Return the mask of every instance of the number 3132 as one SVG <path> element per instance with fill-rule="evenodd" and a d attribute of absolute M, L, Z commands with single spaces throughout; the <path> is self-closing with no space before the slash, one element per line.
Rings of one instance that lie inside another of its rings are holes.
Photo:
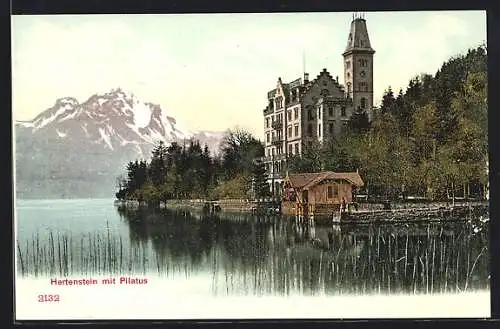
<path fill-rule="evenodd" d="M 58 294 L 53 295 L 47 294 L 43 295 L 38 295 L 37 297 L 37 301 L 40 302 L 59 302 L 60 297 L 59 296 Z"/>

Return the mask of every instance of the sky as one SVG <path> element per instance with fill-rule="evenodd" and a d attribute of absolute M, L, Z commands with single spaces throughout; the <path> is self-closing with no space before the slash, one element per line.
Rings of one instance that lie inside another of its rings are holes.
<path fill-rule="evenodd" d="M 262 112 L 267 103 L 267 92 L 275 87 L 279 76 L 286 83 L 303 76 L 304 67 L 313 80 L 324 67 L 343 84 L 343 52 L 347 43 L 352 13 L 209 14 L 153 15 L 70 15 L 12 16 L 12 60 L 13 120 L 31 120 L 38 114 L 53 106 L 58 98 L 72 96 L 82 103 L 95 93 L 104 93 L 119 87 L 133 94 L 143 101 L 159 104 L 170 115 L 190 129 L 220 131 L 238 127 L 246 129 L 262 138 L 264 121 Z M 431 11 L 427 12 L 367 12 L 365 17 L 372 47 L 376 51 L 374 59 L 374 104 L 379 103 L 385 90 L 390 86 L 396 91 L 407 86 L 409 79 L 421 73 L 434 74 L 446 60 L 486 42 L 486 11 Z"/>

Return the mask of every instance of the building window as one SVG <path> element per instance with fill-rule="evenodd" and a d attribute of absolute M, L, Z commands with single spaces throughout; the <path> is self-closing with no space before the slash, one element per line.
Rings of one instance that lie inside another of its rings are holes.
<path fill-rule="evenodd" d="M 332 136 L 334 133 L 334 127 L 333 123 L 330 123 L 329 126 L 329 132 Z"/>
<path fill-rule="evenodd" d="M 329 107 L 329 116 L 332 117 L 333 115 L 333 108 L 331 107 Z"/>
<path fill-rule="evenodd" d="M 362 67 L 366 67 L 368 64 L 368 60 L 366 59 L 359 59 L 359 65 Z"/>
<path fill-rule="evenodd" d="M 313 114 L 311 109 L 309 109 L 308 112 L 308 119 L 309 121 L 313 120 Z"/>
<path fill-rule="evenodd" d="M 266 118 L 266 128 L 269 128 L 269 118 Z"/>
<path fill-rule="evenodd" d="M 275 150 L 273 147 L 271 150 L 271 155 L 274 156 L 275 154 Z"/>
<path fill-rule="evenodd" d="M 288 110 L 287 113 L 288 117 L 288 121 L 291 121 L 292 119 L 292 114 L 291 110 Z"/>
<path fill-rule="evenodd" d="M 281 97 L 277 97 L 276 100 L 276 108 L 279 109 L 283 107 L 283 98 Z"/>
<path fill-rule="evenodd" d="M 331 199 L 337 196 L 338 194 L 338 188 L 337 184 L 333 184 L 335 185 L 329 185 L 327 188 L 327 198 L 330 199 Z"/>
<path fill-rule="evenodd" d="M 291 154 L 292 154 L 292 144 L 289 144 L 288 147 L 288 153 Z"/>
<path fill-rule="evenodd" d="M 351 66 L 351 61 L 346 61 L 346 67 L 348 70 Z"/>
<path fill-rule="evenodd" d="M 270 135 L 268 132 L 266 135 L 266 142 L 269 143 L 270 141 Z"/>
<path fill-rule="evenodd" d="M 290 125 L 288 128 L 288 137 L 292 137 L 292 128 Z"/>
<path fill-rule="evenodd" d="M 364 109 L 366 108 L 366 98 L 362 97 L 361 100 L 361 108 Z"/>
<path fill-rule="evenodd" d="M 325 96 L 329 95 L 329 90 L 325 88 L 326 89 L 322 89 L 320 93 L 321 96 L 325 97 Z M 326 86 L 326 81 L 325 84 Z"/>
<path fill-rule="evenodd" d="M 321 137 L 321 124 L 319 124 L 318 127 L 318 136 Z"/>
<path fill-rule="evenodd" d="M 294 119 L 297 120 L 298 118 L 298 108 L 295 108 L 294 111 Z"/>
<path fill-rule="evenodd" d="M 318 107 L 318 119 L 321 120 L 321 107 Z"/>
<path fill-rule="evenodd" d="M 312 136 L 312 124 L 308 124 L 307 129 L 308 135 L 311 136 Z"/>
<path fill-rule="evenodd" d="M 295 133 L 295 137 L 298 137 L 299 133 L 299 128 L 298 130 L 299 126 L 297 125 L 294 126 Z"/>
<path fill-rule="evenodd" d="M 344 116 L 342 117 L 346 116 L 346 110 L 345 106 L 342 106 L 341 109 L 341 116 Z"/>
<path fill-rule="evenodd" d="M 273 122 L 274 124 L 275 118 L 273 114 L 271 117 L 271 122 Z"/>
<path fill-rule="evenodd" d="M 295 154 L 299 154 L 299 143 L 296 143 L 295 146 Z"/>

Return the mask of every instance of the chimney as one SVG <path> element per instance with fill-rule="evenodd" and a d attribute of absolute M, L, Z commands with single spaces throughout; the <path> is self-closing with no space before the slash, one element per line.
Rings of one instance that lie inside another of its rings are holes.
<path fill-rule="evenodd" d="M 309 74 L 308 73 L 304 73 L 304 84 L 308 83 L 309 81 Z"/>
<path fill-rule="evenodd" d="M 338 84 L 338 74 L 336 77 L 336 81 Z"/>

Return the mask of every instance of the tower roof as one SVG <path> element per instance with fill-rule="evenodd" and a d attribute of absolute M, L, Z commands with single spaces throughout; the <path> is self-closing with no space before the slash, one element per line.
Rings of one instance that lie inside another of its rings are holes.
<path fill-rule="evenodd" d="M 343 54 L 344 56 L 353 52 L 363 52 L 372 54 L 376 52 L 371 46 L 365 19 L 361 17 L 355 17 L 351 23 L 350 31 L 346 48 Z"/>

